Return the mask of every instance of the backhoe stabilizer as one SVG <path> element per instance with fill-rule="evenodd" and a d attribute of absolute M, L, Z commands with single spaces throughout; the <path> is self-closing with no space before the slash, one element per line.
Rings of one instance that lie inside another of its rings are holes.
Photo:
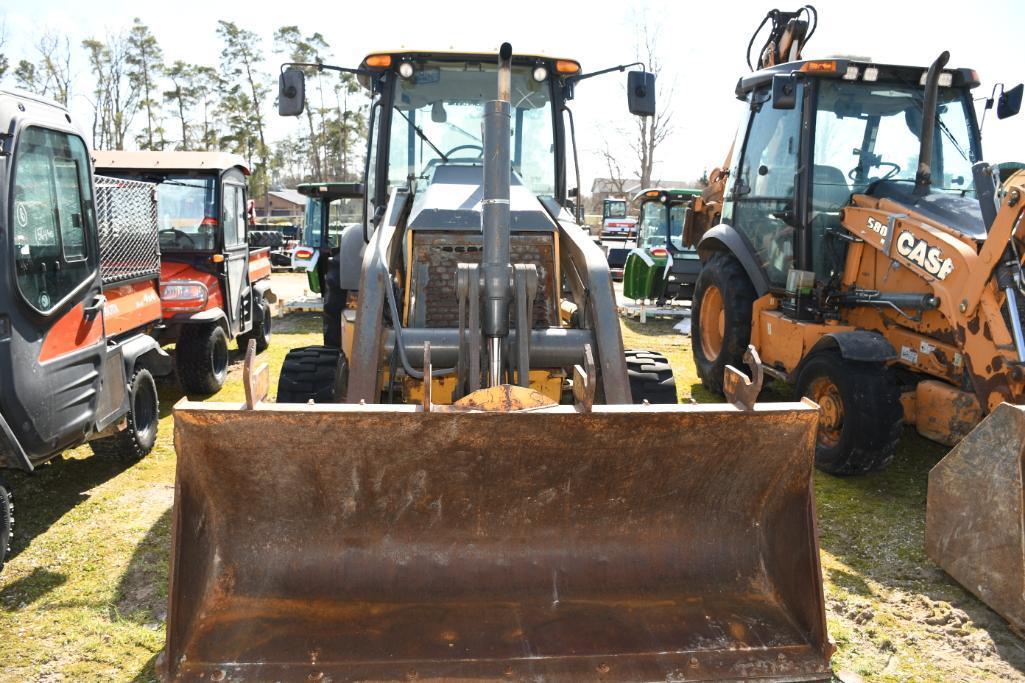
<path fill-rule="evenodd" d="M 404 405 L 259 405 L 241 412 L 235 404 L 182 402 L 175 410 L 175 437 L 178 454 L 167 644 L 160 666 L 166 680 L 382 680 L 418 678 L 642 680 L 693 679 L 826 680 L 831 647 L 826 634 L 811 479 L 817 411 L 810 403 L 762 404 L 745 411 L 729 405 L 551 406 L 510 412 L 430 411 Z"/>
<path fill-rule="evenodd" d="M 1025 507 L 1023 503 L 1023 458 L 1025 454 L 1025 406 L 1003 403 L 983 420 L 929 472 L 926 531 L 926 553 L 950 575 L 1008 621 L 1020 633 L 1025 632 Z"/>

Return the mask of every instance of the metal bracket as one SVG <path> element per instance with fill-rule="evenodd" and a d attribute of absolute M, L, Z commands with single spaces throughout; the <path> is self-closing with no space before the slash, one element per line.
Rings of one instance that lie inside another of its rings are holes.
<path fill-rule="evenodd" d="M 431 358 L 431 345 L 429 340 L 424 340 L 423 364 L 424 380 L 423 378 L 424 395 L 422 405 L 424 412 L 431 412 L 433 406 L 432 401 L 432 392 L 433 380 Z"/>
<path fill-rule="evenodd" d="M 269 367 L 267 362 L 263 362 L 256 366 L 256 339 L 250 339 L 246 349 L 243 372 L 243 381 L 245 392 L 245 408 L 251 410 L 255 408 L 257 404 L 265 399 L 269 390 Z"/>
<path fill-rule="evenodd" d="M 591 344 L 584 344 L 584 365 L 574 365 L 573 370 L 573 390 L 574 402 L 578 409 L 584 412 L 592 412 L 596 390 L 596 367 Z"/>
<path fill-rule="evenodd" d="M 745 373 L 730 365 L 726 366 L 724 374 L 724 392 L 729 402 L 738 408 L 744 410 L 752 410 L 763 385 L 764 371 L 758 354 L 753 345 L 749 345 L 743 357 L 744 362 L 752 369 L 752 378 L 748 377 Z"/>
<path fill-rule="evenodd" d="M 530 336 L 533 304 L 538 285 L 538 276 L 535 264 L 514 264 L 514 286 L 516 305 L 515 313 L 516 317 L 517 341 L 517 383 L 522 387 L 529 388 L 530 352 Z"/>

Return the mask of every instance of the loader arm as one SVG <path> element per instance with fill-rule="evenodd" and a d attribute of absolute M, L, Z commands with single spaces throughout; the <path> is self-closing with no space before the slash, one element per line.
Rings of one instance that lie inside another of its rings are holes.
<path fill-rule="evenodd" d="M 1025 394 L 1025 378 L 1012 332 L 1002 310 L 1006 297 L 998 282 L 997 271 L 1006 261 L 1005 256 L 1013 239 L 1021 239 L 1022 196 L 1025 186 L 1017 182 L 1005 188 L 1000 209 L 984 242 L 979 248 L 969 239 L 937 221 L 891 200 L 855 195 L 852 206 L 843 209 L 842 225 L 868 248 L 879 252 L 916 275 L 935 298 L 937 308 L 953 331 L 946 367 L 939 373 L 933 368 L 913 368 L 944 375 L 956 382 L 965 370 L 980 404 L 987 413 L 1002 402 L 1021 403 Z M 850 249 L 842 286 L 858 287 L 863 257 L 861 249 Z"/>

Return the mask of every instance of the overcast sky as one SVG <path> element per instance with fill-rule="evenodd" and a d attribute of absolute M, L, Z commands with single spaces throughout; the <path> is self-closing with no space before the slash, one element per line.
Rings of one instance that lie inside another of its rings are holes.
<path fill-rule="evenodd" d="M 644 22 L 658 30 L 663 86 L 672 90 L 672 98 L 658 103 L 673 110 L 673 134 L 657 154 L 656 178 L 692 180 L 721 163 L 733 137 L 742 105 L 732 97 L 737 78 L 747 71 L 745 52 L 751 33 L 774 3 L 741 0 L 707 3 L 613 3 L 518 0 L 514 2 L 415 2 L 221 3 L 180 0 L 152 3 L 124 0 L 108 0 L 98 3 L 75 0 L 5 0 L 0 16 L 6 24 L 7 52 L 13 66 L 20 57 L 33 55 L 32 45 L 47 26 L 69 36 L 74 49 L 85 38 L 125 30 L 136 15 L 151 27 L 168 61 L 217 64 L 220 46 L 215 33 L 217 19 L 230 19 L 262 36 L 268 73 L 276 73 L 279 56 L 271 53 L 273 30 L 282 25 L 297 24 L 303 32 L 321 31 L 331 45 L 334 63 L 356 66 L 366 53 L 401 47 L 419 49 L 496 50 L 501 41 L 511 42 L 516 52 L 536 52 L 580 60 L 586 72 L 635 60 L 637 26 Z M 984 81 L 975 96 L 987 96 L 996 81 L 1013 85 L 1025 79 L 1020 33 L 1025 17 L 1024 0 L 902 2 L 818 0 L 820 27 L 803 56 L 867 55 L 877 62 L 928 65 L 944 48 L 951 52 L 950 67 L 974 67 Z M 608 136 L 627 169 L 636 166 L 617 131 L 633 133 L 633 123 L 625 107 L 625 75 L 617 73 L 580 83 L 574 105 L 585 190 L 589 190 L 591 178 L 608 174 L 599 153 Z M 987 161 L 1025 160 L 1025 114 L 1001 122 L 989 115 L 984 130 L 984 148 Z M 72 92 L 87 94 L 92 84 L 83 52 L 76 49 L 74 67 L 79 80 Z M 291 133 L 302 121 L 269 115 L 272 139 Z M 71 110 L 85 123 L 91 119 L 86 99 L 74 97 Z"/>

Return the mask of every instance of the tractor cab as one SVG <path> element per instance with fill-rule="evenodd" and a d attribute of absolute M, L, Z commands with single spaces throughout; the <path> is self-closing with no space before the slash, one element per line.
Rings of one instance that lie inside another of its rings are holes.
<path fill-rule="evenodd" d="M 636 228 L 636 219 L 628 216 L 628 203 L 625 198 L 611 197 L 603 200 L 601 237 L 606 238 L 620 237 L 627 238 L 632 236 Z"/>
<path fill-rule="evenodd" d="M 210 394 L 220 389 L 228 373 L 228 342 L 236 338 L 243 347 L 249 338 L 255 338 L 261 351 L 267 345 L 270 334 L 269 277 L 271 273 L 270 248 L 250 249 L 247 238 L 250 222 L 247 180 L 250 170 L 242 156 L 217 152 L 99 151 L 93 153 L 97 171 L 114 177 L 151 182 L 157 185 L 158 220 L 161 252 L 161 298 L 163 309 L 162 342 L 177 341 L 176 356 L 184 389 L 189 393 Z"/>
<path fill-rule="evenodd" d="M 292 268 L 307 273 L 311 292 L 321 293 L 331 264 L 331 257 L 338 254 L 343 231 L 350 226 L 359 227 L 362 217 L 362 199 L 365 185 L 358 183 L 325 182 L 300 184 L 297 189 L 307 200 L 299 244 L 293 251 L 291 257 Z"/>
<path fill-rule="evenodd" d="M 624 296 L 637 300 L 652 300 L 661 303 L 677 299 L 689 300 L 693 297 L 694 285 L 701 266 L 697 250 L 684 244 L 684 232 L 691 213 L 694 198 L 700 196 L 701 191 L 694 189 L 649 189 L 639 193 L 632 199 L 640 205 L 636 248 L 627 256 L 624 275 Z"/>
<path fill-rule="evenodd" d="M 707 232 L 699 248 L 703 255 L 722 249 L 753 256 L 740 259 L 758 294 L 794 292 L 796 282 L 823 287 L 840 277 L 851 236 L 841 225 L 844 209 L 855 203 L 855 196 L 892 201 L 909 211 L 918 212 L 972 240 L 984 239 L 986 233 L 973 179 L 973 165 L 982 159 L 981 138 L 973 104 L 972 89 L 979 85 L 979 75 L 971 69 L 944 69 L 946 52 L 931 68 L 889 65 L 840 58 L 790 62 L 763 69 L 741 79 L 735 94 L 748 105 L 748 114 L 739 131 L 722 205 L 721 224 Z M 936 72 L 935 100 L 931 102 L 926 78 Z M 1017 112 L 1012 103 L 1001 103 L 1001 118 Z M 877 225 L 874 232 L 889 239 L 892 226 Z M 926 168 L 920 168 L 920 157 L 927 160 Z"/>

